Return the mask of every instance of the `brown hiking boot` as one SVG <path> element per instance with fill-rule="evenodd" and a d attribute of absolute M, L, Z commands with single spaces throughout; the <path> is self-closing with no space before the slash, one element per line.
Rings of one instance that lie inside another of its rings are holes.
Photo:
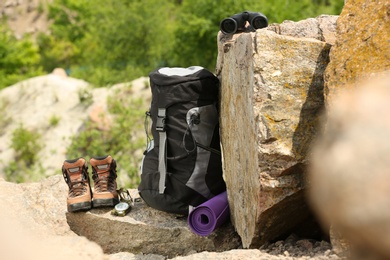
<path fill-rule="evenodd" d="M 93 207 L 97 207 L 114 206 L 119 203 L 119 199 L 117 191 L 116 176 L 117 178 L 116 169 L 116 162 L 110 155 L 103 157 L 92 157 L 90 160 L 90 164 L 92 167 L 92 177 L 94 182 L 93 195 Z"/>
<path fill-rule="evenodd" d="M 65 160 L 63 164 L 62 170 L 64 178 L 69 187 L 69 191 L 67 199 L 67 208 L 68 212 L 72 212 L 91 209 L 92 204 L 91 201 L 92 199 L 90 183 L 88 172 L 88 167 L 86 162 L 84 158 L 80 158 L 72 160 Z"/>

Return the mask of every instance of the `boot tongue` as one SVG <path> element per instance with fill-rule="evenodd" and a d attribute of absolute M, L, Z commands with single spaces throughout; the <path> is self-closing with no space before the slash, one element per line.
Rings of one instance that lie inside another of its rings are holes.
<path fill-rule="evenodd" d="M 82 181 L 82 176 L 80 167 L 73 167 L 75 168 L 70 168 L 68 169 L 69 177 L 71 182 L 80 181 Z"/>
<path fill-rule="evenodd" d="M 96 172 L 100 175 L 98 176 L 107 177 L 110 175 L 109 167 L 111 166 L 107 163 L 108 164 L 104 164 L 96 165 Z"/>

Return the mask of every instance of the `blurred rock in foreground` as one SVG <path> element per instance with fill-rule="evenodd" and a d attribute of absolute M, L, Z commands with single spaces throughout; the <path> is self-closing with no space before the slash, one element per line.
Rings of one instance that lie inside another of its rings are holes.
<path fill-rule="evenodd" d="M 333 99 L 332 105 L 328 112 L 326 127 L 323 137 L 317 143 L 313 151 L 312 165 L 310 170 L 311 182 L 310 196 L 314 206 L 322 220 L 327 225 L 331 224 L 335 232 L 339 233 L 351 243 L 351 253 L 360 256 L 379 256 L 385 259 L 390 259 L 390 118 L 390 70 L 386 76 L 377 78 L 364 83 L 356 83 L 353 92 L 351 89 L 342 91 L 337 98 Z"/>

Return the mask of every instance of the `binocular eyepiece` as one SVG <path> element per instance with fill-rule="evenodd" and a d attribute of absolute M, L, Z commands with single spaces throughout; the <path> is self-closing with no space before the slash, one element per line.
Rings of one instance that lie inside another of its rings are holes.
<path fill-rule="evenodd" d="M 245 29 L 246 22 L 250 22 L 249 23 L 253 31 L 254 30 L 264 28 L 268 26 L 268 21 L 267 17 L 263 14 L 256 12 L 248 12 L 247 11 L 237 14 L 235 14 L 232 16 L 228 18 L 223 19 L 220 24 L 220 30 L 225 34 L 233 34 L 237 32 L 237 31 L 241 31 Z"/>

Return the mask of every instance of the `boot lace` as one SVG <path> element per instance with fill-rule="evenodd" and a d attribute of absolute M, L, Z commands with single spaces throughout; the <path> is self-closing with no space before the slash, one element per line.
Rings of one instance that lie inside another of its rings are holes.
<path fill-rule="evenodd" d="M 116 190 L 115 186 L 116 172 L 110 169 L 106 171 L 100 172 L 102 173 L 97 173 L 95 169 L 93 169 L 93 175 L 94 185 L 95 191 L 100 192 L 108 192 L 106 191 L 112 192 Z M 108 177 L 105 173 L 109 173 Z"/>
<path fill-rule="evenodd" d="M 84 194 L 84 193 L 87 189 L 86 181 L 84 177 L 86 176 L 85 169 L 83 169 L 82 178 L 83 179 L 71 182 L 70 179 L 69 179 L 65 169 L 63 169 L 63 176 L 65 180 L 69 187 L 69 197 L 76 197 Z"/>
<path fill-rule="evenodd" d="M 70 188 L 69 193 L 70 197 L 76 197 L 84 194 L 86 190 L 86 186 L 85 181 L 77 181 L 73 182 Z"/>

